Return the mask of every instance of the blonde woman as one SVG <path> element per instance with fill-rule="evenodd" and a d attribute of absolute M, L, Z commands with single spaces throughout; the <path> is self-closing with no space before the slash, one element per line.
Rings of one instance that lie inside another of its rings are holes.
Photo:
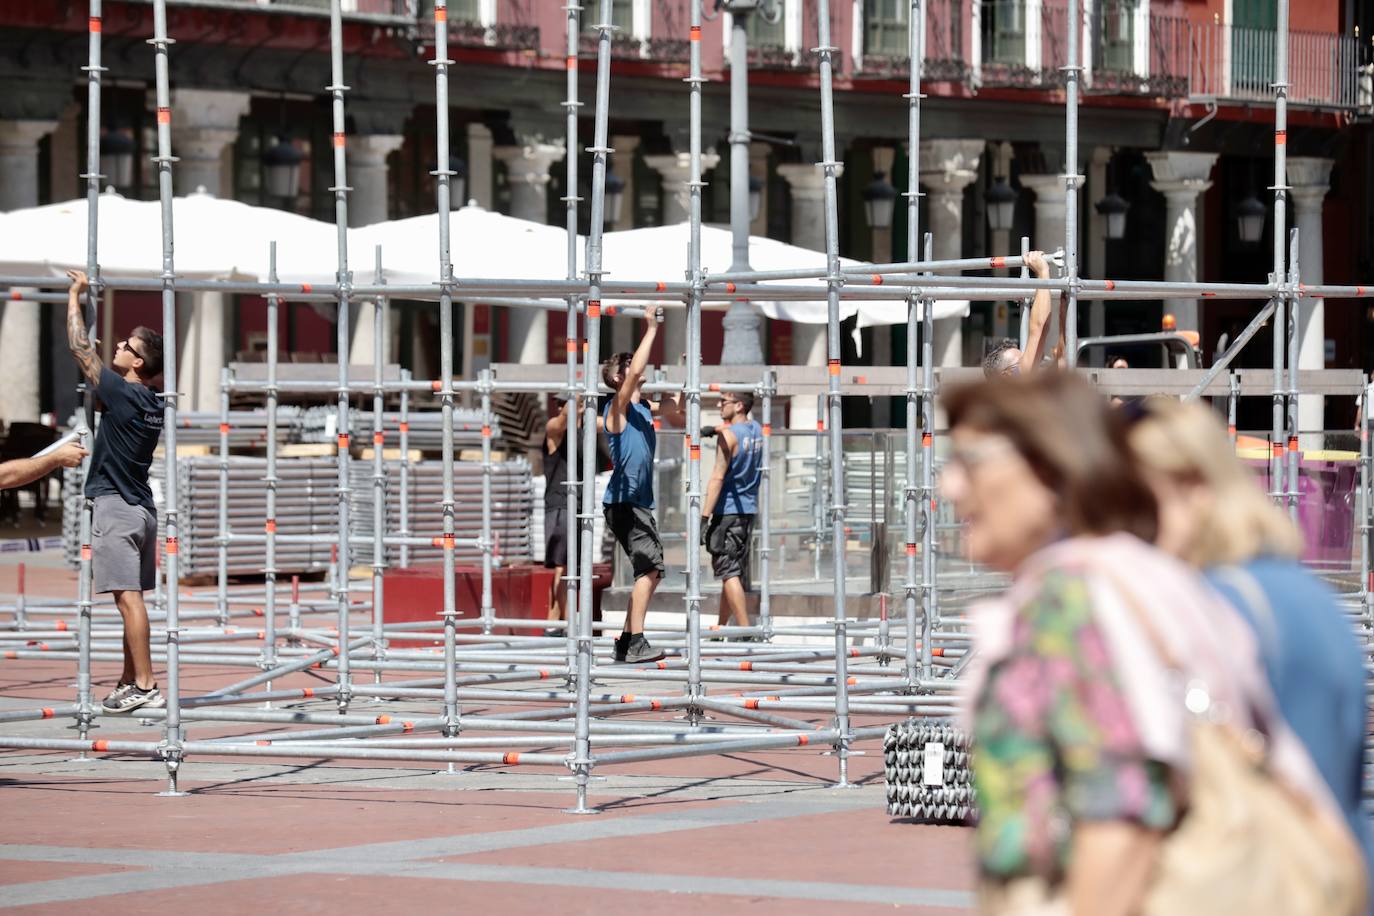
<path fill-rule="evenodd" d="M 1214 413 L 1202 405 L 1161 398 L 1136 406 L 1128 440 L 1159 505 L 1157 546 L 1203 570 L 1214 585 L 1241 613 L 1254 630 L 1268 679 L 1284 717 L 1301 740 L 1341 808 L 1369 863 L 1374 862 L 1374 843 L 1361 800 L 1362 764 L 1366 717 L 1365 671 L 1360 649 L 1329 588 L 1299 564 L 1304 542 L 1286 514 L 1265 496 L 1258 481 L 1236 457 L 1228 436 Z"/>

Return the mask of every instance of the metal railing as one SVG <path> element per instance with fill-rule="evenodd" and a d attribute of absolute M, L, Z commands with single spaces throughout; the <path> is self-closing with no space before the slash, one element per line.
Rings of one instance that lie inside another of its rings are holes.
<path fill-rule="evenodd" d="M 1273 61 L 1276 36 L 1275 30 L 1218 23 L 1192 26 L 1189 54 L 1188 96 L 1259 102 L 1272 101 Z M 1290 86 L 1288 96 L 1290 104 L 1322 108 L 1345 109 L 1368 108 L 1370 99 L 1362 89 L 1367 79 L 1367 58 L 1356 38 L 1329 33 L 1289 31 Z"/>
<path fill-rule="evenodd" d="M 341 16 L 354 16 L 385 17 L 412 20 L 416 17 L 418 0 L 346 0 L 342 4 Z M 219 0 L 258 8 L 267 7 L 289 12 L 313 12 L 322 16 L 328 16 L 330 8 L 330 0 Z M 196 5 L 200 0 L 170 0 L 175 5 Z"/>

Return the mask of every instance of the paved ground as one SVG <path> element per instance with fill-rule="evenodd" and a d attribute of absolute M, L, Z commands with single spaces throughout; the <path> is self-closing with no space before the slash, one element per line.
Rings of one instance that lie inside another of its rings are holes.
<path fill-rule="evenodd" d="M 591 799 L 604 812 L 591 818 L 568 815 L 572 787 L 558 772 L 497 766 L 470 767 L 449 775 L 403 763 L 376 766 L 306 760 L 193 759 L 183 769 L 184 798 L 157 797 L 166 771 L 157 761 L 112 755 L 77 763 L 64 753 L 0 750 L 0 906 L 22 912 L 66 912 L 95 905 L 113 913 L 180 908 L 206 914 L 249 911 L 410 913 L 422 908 L 468 912 L 714 913 L 746 908 L 759 913 L 870 913 L 902 906 L 915 912 L 952 913 L 971 910 L 972 872 L 965 830 L 892 822 L 883 811 L 880 758 L 854 758 L 855 789 L 831 790 L 835 760 L 810 749 L 604 767 Z M 71 667 L 55 660 L 0 660 L 0 710 L 71 703 Z M 70 573 L 30 562 L 30 594 L 72 595 Z M 73 738 L 61 719 L 0 725 L 1 734 Z M 156 740 L 156 727 L 105 719 L 94 738 Z M 242 670 L 198 668 L 186 679 L 191 693 L 244 674 Z M 246 733 L 248 726 L 191 723 L 192 739 Z M 0 559 L 0 604 L 14 588 L 14 566 Z M 385 703 L 367 711 L 433 714 L 433 709 Z M 108 663 L 95 666 L 97 684 L 111 683 L 115 668 Z M 334 707 L 317 702 L 299 707 L 321 713 Z M 296 676 L 301 684 L 320 683 L 318 674 Z"/>

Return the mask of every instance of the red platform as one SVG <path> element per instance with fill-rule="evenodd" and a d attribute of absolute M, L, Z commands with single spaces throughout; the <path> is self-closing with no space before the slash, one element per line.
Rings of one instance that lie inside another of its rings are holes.
<path fill-rule="evenodd" d="M 443 607 L 442 564 L 428 564 L 387 570 L 383 576 L 385 595 L 385 618 L 387 623 L 416 622 L 432 622 L 436 633 L 442 630 L 440 614 Z M 497 618 L 546 620 L 553 583 L 553 571 L 536 564 L 521 564 L 492 569 L 492 602 Z M 479 565 L 460 565 L 455 568 L 455 609 L 460 620 L 480 617 L 482 570 Z M 594 569 L 593 596 L 593 620 L 601 620 L 601 596 L 611 580 L 611 564 L 595 564 Z M 442 641 L 431 639 L 390 639 L 389 644 L 397 648 L 430 647 Z M 536 630 L 501 627 L 495 631 L 504 634 L 535 635 Z"/>

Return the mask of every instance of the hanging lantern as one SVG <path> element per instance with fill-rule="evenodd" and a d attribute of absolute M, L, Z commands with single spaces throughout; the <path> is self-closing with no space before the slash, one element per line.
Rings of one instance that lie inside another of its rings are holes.
<path fill-rule="evenodd" d="M 123 131 L 115 129 L 102 131 L 100 142 L 100 170 L 109 185 L 118 188 L 127 188 L 133 185 L 133 163 L 136 146 L 133 138 Z"/>
<path fill-rule="evenodd" d="M 1106 196 L 1096 203 L 1095 208 L 1106 220 L 1106 239 L 1111 240 L 1119 240 L 1124 238 L 1126 226 L 1126 216 L 1131 204 L 1114 191 L 1110 191 Z"/>
<path fill-rule="evenodd" d="M 761 211 L 764 185 L 763 181 L 751 175 L 748 182 L 749 196 L 749 206 L 750 222 L 753 223 L 757 220 Z"/>
<path fill-rule="evenodd" d="M 1013 225 L 1015 205 L 1018 195 L 1004 176 L 998 176 L 986 194 L 986 210 L 989 227 L 992 231 L 1010 231 Z"/>
<path fill-rule="evenodd" d="M 894 187 L 885 180 L 885 173 L 877 170 L 874 174 L 874 179 L 867 185 L 862 193 L 868 223 L 871 229 L 886 229 L 891 227 L 895 201 L 897 193 Z"/>
<path fill-rule="evenodd" d="M 1237 204 L 1236 212 L 1238 232 L 1241 242 L 1248 244 L 1256 244 L 1262 239 L 1264 227 L 1267 216 L 1267 210 L 1263 203 L 1252 194 Z"/>
<path fill-rule="evenodd" d="M 267 194 L 274 198 L 291 201 L 295 199 L 299 192 L 300 182 L 300 167 L 306 156 L 296 146 L 284 138 L 276 138 L 274 143 L 264 151 L 261 158 L 265 173 L 265 183 Z"/>
<path fill-rule="evenodd" d="M 625 180 L 608 168 L 605 175 L 604 195 L 605 223 L 614 225 L 620 222 L 626 184 Z"/>

